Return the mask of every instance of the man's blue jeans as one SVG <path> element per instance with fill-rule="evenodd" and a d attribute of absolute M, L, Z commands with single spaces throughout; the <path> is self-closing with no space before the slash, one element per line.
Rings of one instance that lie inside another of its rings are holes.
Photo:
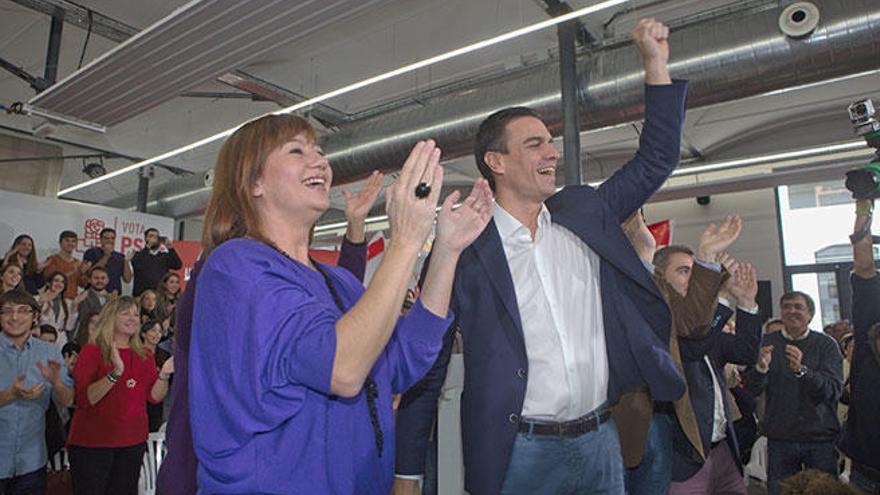
<path fill-rule="evenodd" d="M 671 481 L 673 448 L 671 434 L 672 422 L 676 420 L 672 415 L 655 413 L 652 417 L 641 464 L 635 468 L 625 470 L 626 491 L 627 495 L 666 495 Z"/>
<path fill-rule="evenodd" d="M 830 441 L 824 442 L 798 442 L 768 439 L 768 495 L 779 495 L 780 491 L 779 482 L 795 474 L 803 469 L 813 468 L 838 476 L 838 458 L 834 442 Z"/>
<path fill-rule="evenodd" d="M 607 494 L 622 495 L 624 491 L 624 475 L 617 428 L 612 419 L 608 420 L 595 430 L 573 438 L 562 438 L 521 433 L 517 435 L 501 493 L 506 495 L 573 494 Z"/>

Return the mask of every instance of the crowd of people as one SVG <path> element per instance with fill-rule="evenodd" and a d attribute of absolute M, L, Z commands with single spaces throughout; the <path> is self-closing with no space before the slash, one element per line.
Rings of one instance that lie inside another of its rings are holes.
<path fill-rule="evenodd" d="M 432 139 L 416 143 L 385 195 L 390 241 L 367 287 L 363 285 L 367 254 L 364 220 L 383 188 L 383 174 L 374 171 L 359 194 L 345 192 L 347 226 L 337 267 L 315 261 L 308 254 L 315 224 L 328 207 L 333 173 L 308 120 L 292 115 L 270 115 L 247 123 L 230 136 L 219 152 L 202 238 L 203 252 L 181 294 L 180 259 L 155 228 L 145 231 L 145 249 L 124 254 L 115 250 L 116 232 L 104 228 L 99 244 L 76 259 L 76 233 L 61 232 L 58 252 L 39 264 L 31 236 L 17 237 L 0 268 L 0 344 L 0 494 L 45 493 L 47 457 L 65 444 L 69 453 L 73 488 L 77 494 L 135 494 L 148 433 L 165 425 L 167 454 L 158 474 L 158 493 L 293 493 L 398 494 L 433 493 L 427 478 L 439 397 L 456 342 L 460 342 L 465 367 L 461 412 L 465 488 L 472 494 L 746 494 L 743 469 L 759 434 L 767 438 L 767 490 L 772 494 L 880 492 L 880 304 L 870 233 L 871 205 L 859 203 L 854 237 L 853 324 L 810 330 L 816 307 L 809 294 L 790 290 L 779 299 L 778 319 L 761 320 L 773 308 L 758 308 L 757 268 L 728 254 L 745 228 L 736 214 L 708 226 L 695 246 L 673 245 L 658 249 L 641 208 L 678 165 L 688 83 L 669 77 L 668 27 L 645 18 L 630 33 L 644 63 L 645 123 L 635 157 L 601 185 L 556 188 L 560 155 L 540 115 L 525 107 L 504 108 L 484 119 L 475 136 L 475 158 L 480 176 L 465 199 L 456 191 L 442 200 L 441 148 Z M 432 246 L 417 288 L 407 287 L 430 235 Z M 839 482 L 841 452 L 848 458 L 849 485 Z M 168 415 L 161 404 L 172 390 Z"/>
<path fill-rule="evenodd" d="M 46 493 L 47 477 L 47 460 L 66 446 L 76 493 L 136 493 L 147 433 L 158 431 L 167 416 L 163 404 L 173 372 L 174 314 L 180 291 L 180 276 L 171 270 L 181 269 L 181 261 L 171 246 L 159 241 L 157 229 L 146 229 L 144 249 L 124 256 L 115 250 L 115 232 L 107 227 L 100 232 L 101 246 L 88 249 L 80 260 L 76 255 L 77 233 L 66 230 L 59 234 L 59 251 L 39 263 L 33 238 L 25 234 L 18 236 L 4 258 L 0 304 L 0 324 L 3 336 L 0 358 L 0 416 L 3 426 L 0 440 L 0 493 Z M 136 288 L 153 296 L 151 311 L 141 311 L 150 298 L 122 295 L 123 283 L 134 279 Z"/>

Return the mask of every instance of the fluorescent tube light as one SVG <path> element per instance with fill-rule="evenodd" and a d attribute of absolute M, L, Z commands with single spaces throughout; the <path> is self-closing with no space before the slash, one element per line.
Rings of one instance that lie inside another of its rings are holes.
<path fill-rule="evenodd" d="M 280 110 L 268 114 L 286 114 L 365 87 L 401 75 L 497 44 L 587 15 L 628 2 L 629 0 L 607 0 L 574 11 L 527 26 L 410 64 L 331 91 Z M 96 178 L 69 187 L 59 191 L 57 196 L 62 196 L 109 179 L 186 152 L 227 137 L 240 128 L 243 123 L 224 131 L 142 161 L 138 162 Z"/>

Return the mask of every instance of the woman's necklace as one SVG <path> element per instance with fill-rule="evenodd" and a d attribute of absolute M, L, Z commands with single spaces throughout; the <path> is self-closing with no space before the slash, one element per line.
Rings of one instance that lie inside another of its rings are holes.
<path fill-rule="evenodd" d="M 368 375 L 365 380 L 364 387 L 370 419 L 374 432 L 374 438 L 379 457 L 382 456 L 384 441 L 384 436 L 378 416 L 378 409 L 376 401 L 378 394 L 378 388 L 374 379 Z M 328 274 L 317 262 L 310 257 L 309 260 L 316 270 L 321 274 L 335 304 L 342 314 L 346 313 L 346 309 Z M 265 244 L 277 251 L 289 260 L 295 262 L 296 260 L 272 242 L 266 239 Z"/>
<path fill-rule="evenodd" d="M 133 370 L 131 366 L 133 361 L 133 356 L 132 358 L 133 353 L 130 347 L 128 349 L 128 355 L 127 359 L 128 361 L 125 365 L 125 369 L 129 371 L 130 378 L 125 382 L 128 389 L 133 389 L 137 385 L 137 381 L 133 377 Z"/>

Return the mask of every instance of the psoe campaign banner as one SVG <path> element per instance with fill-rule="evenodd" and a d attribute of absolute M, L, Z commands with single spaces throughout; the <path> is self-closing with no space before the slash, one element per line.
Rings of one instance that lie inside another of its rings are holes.
<path fill-rule="evenodd" d="M 162 236 L 174 238 L 174 219 L 136 212 L 7 191 L 0 191 L 0 257 L 11 248 L 14 238 L 21 234 L 28 234 L 34 239 L 38 259 L 41 263 L 50 255 L 59 251 L 58 238 L 61 231 L 70 230 L 75 232 L 79 239 L 76 251 L 79 259 L 88 248 L 99 245 L 99 233 L 104 227 L 114 228 L 117 234 L 115 250 L 125 253 L 132 249 L 139 250 L 144 247 L 144 231 L 148 228 L 157 228 Z"/>

